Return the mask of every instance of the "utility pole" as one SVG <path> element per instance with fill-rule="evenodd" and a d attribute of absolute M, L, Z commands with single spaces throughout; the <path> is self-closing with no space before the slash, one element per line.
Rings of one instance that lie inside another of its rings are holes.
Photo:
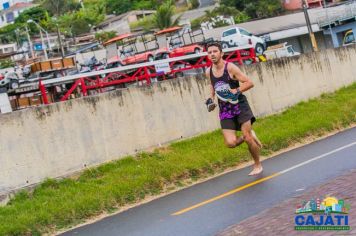
<path fill-rule="evenodd" d="M 311 25 L 310 19 L 308 13 L 307 7 L 306 0 L 303 0 L 303 9 L 307 25 L 310 38 L 312 45 L 313 50 L 314 52 L 318 51 L 318 48 L 314 33 L 313 32 Z"/>
<path fill-rule="evenodd" d="M 61 51 L 61 55 L 63 59 L 64 57 L 64 50 L 62 45 L 60 33 L 59 28 L 57 23 L 56 22 L 57 32 L 58 40 L 60 49 Z"/>
<path fill-rule="evenodd" d="M 324 7 L 326 11 L 326 16 L 328 23 L 330 35 L 334 46 L 335 47 L 334 41 L 333 30 L 332 32 L 331 22 L 329 16 L 327 5 L 326 6 L 326 2 L 327 1 L 323 0 L 324 4 Z M 337 40 L 336 38 L 335 40 Z"/>
<path fill-rule="evenodd" d="M 47 49 L 47 48 L 44 42 L 43 35 L 41 29 L 40 30 L 40 35 L 42 47 L 43 52 L 44 50 L 45 59 L 48 60 Z"/>
<path fill-rule="evenodd" d="M 30 38 L 29 31 L 27 25 L 25 25 L 26 32 L 29 44 L 29 49 L 31 54 L 31 58 L 32 58 L 36 57 L 34 55 L 33 46 Z"/>

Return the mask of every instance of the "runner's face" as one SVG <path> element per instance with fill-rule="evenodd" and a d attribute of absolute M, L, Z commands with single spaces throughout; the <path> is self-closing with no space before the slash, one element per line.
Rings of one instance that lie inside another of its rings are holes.
<path fill-rule="evenodd" d="M 211 60 L 213 64 L 215 64 L 219 63 L 222 58 L 223 53 L 219 50 L 219 48 L 215 46 L 212 46 L 208 48 L 208 58 Z"/>

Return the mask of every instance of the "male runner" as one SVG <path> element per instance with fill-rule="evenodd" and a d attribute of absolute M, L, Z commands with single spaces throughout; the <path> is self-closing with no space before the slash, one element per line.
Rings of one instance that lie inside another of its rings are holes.
<path fill-rule="evenodd" d="M 245 141 L 254 160 L 254 164 L 253 169 L 249 175 L 259 175 L 263 170 L 260 160 L 260 155 L 259 155 L 262 145 L 251 126 L 256 120 L 249 105 L 246 97 L 242 93 L 250 89 L 254 86 L 252 82 L 235 64 L 227 62 L 223 60 L 223 54 L 221 44 L 218 42 L 212 42 L 207 47 L 208 57 L 212 62 L 212 66 L 206 70 L 206 75 L 211 81 L 211 96 L 206 102 L 209 112 L 215 108 L 214 99 L 216 94 L 218 99 L 220 123 L 221 125 L 225 143 L 229 148 L 235 148 Z M 242 130 L 242 137 L 236 137 L 236 130 Z"/>

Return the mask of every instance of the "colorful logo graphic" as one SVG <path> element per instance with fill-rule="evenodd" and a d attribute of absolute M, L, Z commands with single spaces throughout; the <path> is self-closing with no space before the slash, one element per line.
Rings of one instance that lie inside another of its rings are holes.
<path fill-rule="evenodd" d="M 309 201 L 304 201 L 301 206 L 298 206 L 296 210 L 295 223 L 295 230 L 350 230 L 349 222 L 349 218 L 348 214 L 350 209 L 350 205 L 345 203 L 344 199 L 338 199 L 334 197 L 327 197 L 323 200 L 320 198 L 312 199 Z"/>

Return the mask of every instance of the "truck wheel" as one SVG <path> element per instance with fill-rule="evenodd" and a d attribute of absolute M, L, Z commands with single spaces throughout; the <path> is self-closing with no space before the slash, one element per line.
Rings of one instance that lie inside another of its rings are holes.
<path fill-rule="evenodd" d="M 169 54 L 165 53 L 162 55 L 162 59 L 168 59 L 169 58 Z"/>
<path fill-rule="evenodd" d="M 262 44 L 258 43 L 257 45 L 256 43 L 255 51 L 257 55 L 262 55 L 264 51 L 264 48 Z"/>
<path fill-rule="evenodd" d="M 16 80 L 11 80 L 10 83 L 10 88 L 13 89 L 17 89 L 19 86 L 19 82 Z"/>
<path fill-rule="evenodd" d="M 149 56 L 148 57 L 148 62 L 153 62 L 154 61 L 154 57 L 151 55 Z"/>
<path fill-rule="evenodd" d="M 223 42 L 222 44 L 222 48 L 225 49 L 229 48 L 229 44 L 227 42 Z"/>
<path fill-rule="evenodd" d="M 202 51 L 198 48 L 195 48 L 194 50 L 194 54 L 198 54 Z"/>

